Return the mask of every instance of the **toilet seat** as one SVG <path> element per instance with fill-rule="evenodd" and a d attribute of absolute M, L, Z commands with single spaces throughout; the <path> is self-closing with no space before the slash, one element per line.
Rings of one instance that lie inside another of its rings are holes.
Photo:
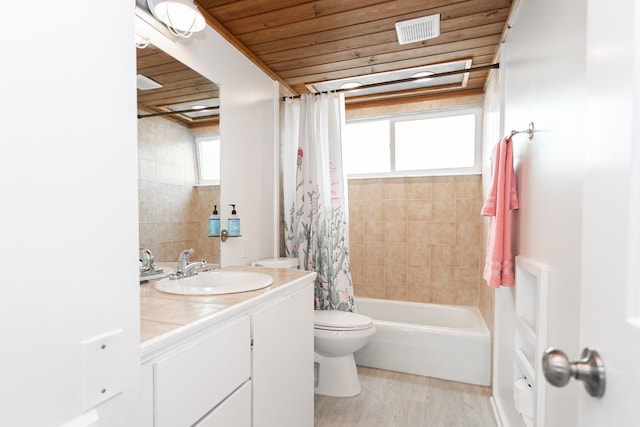
<path fill-rule="evenodd" d="M 337 331 L 349 331 L 364 330 L 370 328 L 373 324 L 373 319 L 361 314 L 336 310 L 316 310 L 314 313 L 314 329 Z"/>

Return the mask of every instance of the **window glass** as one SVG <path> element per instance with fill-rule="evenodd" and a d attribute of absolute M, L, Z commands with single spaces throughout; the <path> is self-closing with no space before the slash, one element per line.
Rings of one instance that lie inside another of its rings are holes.
<path fill-rule="evenodd" d="M 481 110 L 477 107 L 447 111 L 441 111 L 410 115 L 399 115 L 367 120 L 360 119 L 347 122 L 343 136 L 343 165 L 348 175 L 362 177 L 385 176 L 405 176 L 479 173 L 481 168 L 479 154 L 481 149 L 480 144 L 479 128 Z"/>
<path fill-rule="evenodd" d="M 395 123 L 395 171 L 401 171 L 458 168 L 468 168 L 474 166 L 475 154 L 475 115 L 462 115 L 458 116 L 406 121 L 399 121 Z"/>
<path fill-rule="evenodd" d="M 360 174 L 386 172 L 390 172 L 389 127 L 389 120 L 376 120 L 378 121 L 355 122 L 347 123 L 344 130 L 343 139 L 343 166 L 348 174 Z"/>
<path fill-rule="evenodd" d="M 220 178 L 220 141 L 219 136 L 208 136 L 206 137 L 201 137 L 196 139 L 197 149 L 198 170 L 199 178 L 199 184 L 219 184 Z"/>

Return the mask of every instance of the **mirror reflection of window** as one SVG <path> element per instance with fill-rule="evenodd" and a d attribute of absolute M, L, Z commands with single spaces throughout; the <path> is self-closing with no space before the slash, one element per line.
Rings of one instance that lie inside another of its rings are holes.
<path fill-rule="evenodd" d="M 220 139 L 219 135 L 208 135 L 196 138 L 196 151 L 198 171 L 198 184 L 203 185 L 219 185 L 220 181 Z"/>

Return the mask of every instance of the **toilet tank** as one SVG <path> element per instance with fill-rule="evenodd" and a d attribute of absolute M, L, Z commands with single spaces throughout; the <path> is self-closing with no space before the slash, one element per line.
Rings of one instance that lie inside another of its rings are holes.
<path fill-rule="evenodd" d="M 252 266 L 262 267 L 277 268 L 292 268 L 297 269 L 299 265 L 299 261 L 298 258 L 284 257 L 274 258 L 258 260 L 251 263 Z"/>

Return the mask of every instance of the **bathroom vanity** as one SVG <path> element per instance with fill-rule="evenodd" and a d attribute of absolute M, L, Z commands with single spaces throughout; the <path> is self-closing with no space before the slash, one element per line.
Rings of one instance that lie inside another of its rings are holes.
<path fill-rule="evenodd" d="M 254 271 L 271 275 L 275 282 L 267 288 L 254 291 L 215 296 L 173 295 L 157 291 L 152 283 L 141 284 L 141 361 L 144 427 L 209 426 L 300 427 L 313 425 L 313 284 L 315 273 L 296 270 L 249 267 L 228 267 L 226 271 Z"/>

